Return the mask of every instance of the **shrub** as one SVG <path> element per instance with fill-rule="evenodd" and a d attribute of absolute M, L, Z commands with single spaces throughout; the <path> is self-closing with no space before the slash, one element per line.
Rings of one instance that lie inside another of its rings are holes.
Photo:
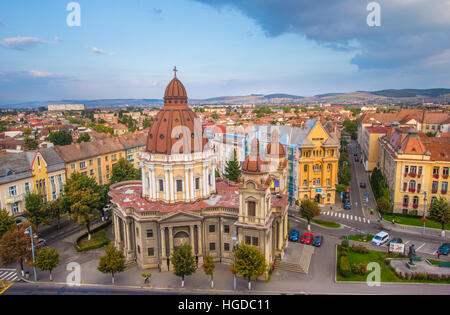
<path fill-rule="evenodd" d="M 351 272 L 356 275 L 362 275 L 362 276 L 366 274 L 367 272 L 367 265 L 363 264 L 352 264 L 351 267 Z"/>
<path fill-rule="evenodd" d="M 347 248 L 349 247 L 349 242 L 347 240 L 343 240 L 341 243 L 341 245 L 342 247 Z"/>
<path fill-rule="evenodd" d="M 340 261 L 340 274 L 344 277 L 346 278 L 351 276 L 351 269 L 347 256 L 341 256 Z"/>
<path fill-rule="evenodd" d="M 351 250 L 356 253 L 361 254 L 368 254 L 369 252 L 369 250 L 363 246 L 359 245 L 353 245 L 352 247 L 351 245 Z"/>

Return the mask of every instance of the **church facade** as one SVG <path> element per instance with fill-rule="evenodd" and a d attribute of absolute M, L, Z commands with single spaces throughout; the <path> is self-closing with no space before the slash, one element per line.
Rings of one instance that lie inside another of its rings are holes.
<path fill-rule="evenodd" d="M 283 251 L 287 244 L 288 233 L 287 224 L 288 197 L 286 193 L 286 154 L 274 133 L 272 142 L 266 149 L 267 159 L 262 160 L 259 155 L 259 143 L 256 139 L 252 143 L 251 152 L 242 165 L 242 174 L 237 183 L 215 177 L 216 164 L 215 155 L 203 133 L 201 122 L 188 105 L 186 90 L 176 75 L 165 90 L 164 106 L 157 115 L 149 131 L 146 148 L 140 155 L 140 167 L 142 174 L 142 180 L 117 183 L 111 186 L 109 194 L 112 204 L 115 245 L 124 252 L 129 263 L 134 261 L 142 268 L 158 268 L 163 271 L 172 270 L 170 259 L 174 250 L 181 245 L 186 243 L 190 245 L 198 265 L 202 265 L 205 254 L 210 253 L 216 262 L 233 263 L 233 250 L 238 243 L 244 243 L 258 247 L 265 256 L 268 265 L 283 255 Z M 272 183 L 277 182 L 276 189 Z"/>

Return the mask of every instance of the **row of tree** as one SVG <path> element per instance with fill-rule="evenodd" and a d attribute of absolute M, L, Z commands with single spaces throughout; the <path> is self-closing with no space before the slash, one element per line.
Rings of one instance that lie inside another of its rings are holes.
<path fill-rule="evenodd" d="M 233 256 L 234 262 L 230 270 L 234 274 L 241 276 L 248 280 L 250 290 L 251 288 L 251 281 L 262 275 L 267 271 L 272 270 L 266 264 L 264 256 L 257 247 L 244 244 L 239 244 L 236 249 Z M 184 244 L 174 250 L 171 259 L 175 275 L 181 278 L 181 286 L 184 287 L 185 278 L 195 273 L 198 268 L 195 256 L 193 254 L 192 248 L 189 244 Z M 113 245 L 109 245 L 105 250 L 105 255 L 101 257 L 97 270 L 106 274 L 111 274 L 112 280 L 114 284 L 114 278 L 117 273 L 123 272 L 126 268 L 125 258 L 123 252 L 119 250 Z M 214 276 L 215 266 L 214 259 L 210 254 L 206 254 L 204 260 L 202 268 L 206 275 L 210 276 L 211 288 L 214 288 Z M 141 276 L 147 279 L 152 275 L 146 273 Z"/>

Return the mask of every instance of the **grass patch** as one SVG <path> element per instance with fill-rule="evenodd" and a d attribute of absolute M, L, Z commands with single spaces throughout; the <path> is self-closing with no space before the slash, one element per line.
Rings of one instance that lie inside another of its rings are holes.
<path fill-rule="evenodd" d="M 435 281 L 431 280 L 405 279 L 398 277 L 394 270 L 387 264 L 386 258 L 404 258 L 407 256 L 371 250 L 364 254 L 354 252 L 350 246 L 346 251 L 347 260 L 350 266 L 355 265 L 367 265 L 368 263 L 375 262 L 380 265 L 381 277 L 381 282 L 399 282 L 422 283 L 445 283 L 450 284 L 450 280 L 440 280 Z M 338 281 L 358 281 L 365 282 L 369 273 L 363 275 L 352 273 L 354 272 L 348 273 L 346 277 L 343 276 L 340 271 L 341 251 L 342 246 L 338 244 L 337 261 L 337 267 L 336 272 Z"/>
<path fill-rule="evenodd" d="M 111 240 L 107 236 L 108 231 L 111 227 L 111 221 L 107 222 L 107 223 L 100 226 L 92 231 L 91 236 L 91 240 L 88 240 L 88 234 L 86 233 L 79 237 L 75 242 L 75 247 L 78 252 L 83 252 L 103 247 L 110 244 Z"/>
<path fill-rule="evenodd" d="M 348 236 L 348 239 L 354 241 L 366 243 L 370 242 L 373 238 L 375 236 L 371 234 L 367 234 L 364 238 L 362 235 L 358 234 L 359 235 L 352 235 Z M 345 239 L 346 239 L 346 237 L 342 237 Z"/>
<path fill-rule="evenodd" d="M 423 223 L 424 222 L 420 221 L 420 217 L 396 216 L 398 215 L 392 214 L 383 214 L 383 219 L 391 223 L 393 219 L 394 219 L 396 223 L 406 225 L 414 226 L 423 227 Z M 426 227 L 428 228 L 432 228 L 441 229 L 442 225 L 439 223 L 435 221 L 428 219 L 428 222 L 426 222 Z M 446 224 L 445 227 L 446 230 L 450 230 L 450 224 Z"/>
<path fill-rule="evenodd" d="M 321 226 L 323 226 L 329 228 L 340 228 L 341 226 L 341 225 L 335 222 L 327 221 L 325 220 L 315 219 L 314 218 L 310 221 Z"/>

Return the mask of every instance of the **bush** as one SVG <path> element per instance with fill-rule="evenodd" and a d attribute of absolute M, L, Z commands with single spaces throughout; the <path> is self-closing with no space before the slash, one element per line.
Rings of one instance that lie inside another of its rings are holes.
<path fill-rule="evenodd" d="M 347 256 L 341 256 L 340 259 L 340 265 L 339 267 L 340 273 L 343 277 L 347 278 L 351 276 L 351 268 Z"/>
<path fill-rule="evenodd" d="M 366 274 L 367 272 L 367 265 L 363 264 L 352 264 L 351 267 L 351 272 L 356 275 L 360 275 L 362 276 Z"/>
<path fill-rule="evenodd" d="M 89 251 L 95 249 L 97 249 L 110 244 L 112 240 L 106 239 L 105 239 L 99 242 L 86 246 L 81 246 L 80 243 L 82 240 L 88 237 L 88 233 L 84 233 L 84 234 L 77 238 L 75 242 L 75 248 L 78 252 L 82 252 Z M 103 229 L 105 229 L 110 225 L 112 224 L 112 221 L 108 221 L 108 222 L 96 228 L 91 231 L 91 235 Z"/>
<path fill-rule="evenodd" d="M 349 246 L 349 241 L 345 240 L 344 239 L 341 243 L 341 246 L 345 248 L 348 248 Z"/>
<path fill-rule="evenodd" d="M 351 245 L 351 250 L 356 253 L 361 254 L 368 254 L 369 252 L 369 250 L 363 246 L 359 245 L 353 245 L 352 247 Z"/>

